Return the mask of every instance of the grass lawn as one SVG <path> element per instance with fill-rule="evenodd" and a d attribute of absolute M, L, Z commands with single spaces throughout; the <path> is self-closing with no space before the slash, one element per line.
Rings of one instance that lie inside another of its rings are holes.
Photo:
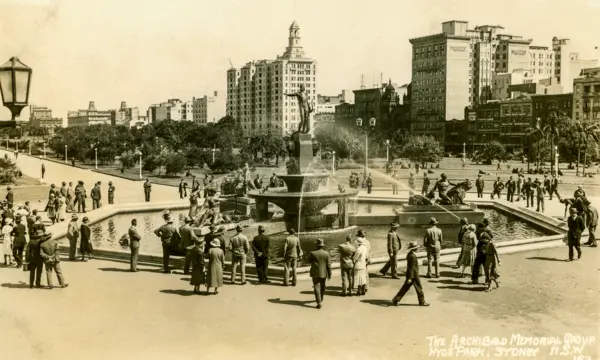
<path fill-rule="evenodd" d="M 11 185 L 14 194 L 15 206 L 29 200 L 33 208 L 39 209 L 45 207 L 49 189 L 49 185 L 42 185 L 39 180 L 24 175 L 20 178 L 16 179 L 16 184 Z M 3 185 L 0 189 L 0 199 L 4 199 L 7 192 L 7 187 Z"/>

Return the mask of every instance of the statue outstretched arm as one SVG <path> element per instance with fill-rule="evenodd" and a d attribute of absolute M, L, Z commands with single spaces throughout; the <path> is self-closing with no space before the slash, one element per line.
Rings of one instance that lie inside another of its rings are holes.
<path fill-rule="evenodd" d="M 294 93 L 289 94 L 291 93 L 284 93 L 285 96 L 291 97 L 295 97 L 298 95 Z"/>

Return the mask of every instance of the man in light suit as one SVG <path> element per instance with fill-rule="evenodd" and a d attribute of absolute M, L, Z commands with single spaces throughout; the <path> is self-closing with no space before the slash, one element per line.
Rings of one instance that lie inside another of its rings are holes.
<path fill-rule="evenodd" d="M 393 279 L 398 279 L 397 272 L 397 259 L 396 259 L 398 251 L 401 249 L 401 244 L 399 236 L 396 231 L 400 225 L 396 222 L 392 222 L 390 225 L 390 230 L 387 235 L 387 243 L 389 259 L 387 263 L 383 267 L 380 272 L 384 277 L 388 271 L 391 267 L 391 275 Z"/>
<path fill-rule="evenodd" d="M 405 282 L 397 294 L 392 300 L 392 305 L 397 306 L 410 287 L 414 285 L 417 295 L 420 306 L 429 306 L 429 304 L 425 302 L 425 299 L 422 286 L 420 281 L 418 259 L 415 253 L 418 247 L 417 242 L 410 242 L 408 248 L 407 261 L 406 280 Z"/>
<path fill-rule="evenodd" d="M 347 235 L 345 242 L 339 245 L 340 263 L 341 274 L 342 280 L 342 296 L 351 296 L 354 285 L 354 277 L 353 270 L 354 266 L 353 259 L 354 253 L 356 252 L 356 248 L 351 243 L 352 239 L 352 235 Z"/>
<path fill-rule="evenodd" d="M 331 279 L 332 270 L 331 267 L 331 262 L 329 253 L 324 249 L 325 245 L 324 240 L 319 238 L 315 242 L 317 250 L 311 252 L 309 256 L 309 261 L 311 265 L 310 271 L 310 275 L 312 279 L 315 297 L 317 304 L 316 308 L 320 310 L 325 292 L 326 279 Z"/>
<path fill-rule="evenodd" d="M 192 219 L 188 216 L 186 216 L 184 221 L 184 225 L 180 227 L 179 232 L 181 237 L 180 248 L 181 250 L 185 251 L 184 270 L 184 274 L 190 274 L 191 258 L 191 252 L 187 248 L 193 245 L 197 237 L 196 236 L 191 226 Z"/>
<path fill-rule="evenodd" d="M 60 267 L 60 258 L 59 245 L 57 239 L 51 239 L 41 244 L 40 249 L 40 254 L 45 264 L 47 279 L 48 288 L 53 289 L 52 274 L 54 270 L 58 278 L 59 285 L 64 288 L 68 287 L 68 285 L 65 281 Z"/>
<path fill-rule="evenodd" d="M 137 229 L 137 219 L 132 219 L 131 223 L 131 227 L 129 228 L 128 232 L 130 243 L 131 256 L 130 257 L 130 272 L 138 272 L 137 266 L 141 237 Z"/>

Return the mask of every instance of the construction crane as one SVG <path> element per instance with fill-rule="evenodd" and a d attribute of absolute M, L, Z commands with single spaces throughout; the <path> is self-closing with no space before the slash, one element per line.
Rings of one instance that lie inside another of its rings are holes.
<path fill-rule="evenodd" d="M 231 68 L 235 68 L 234 67 L 230 58 L 229 59 L 229 60 Z"/>

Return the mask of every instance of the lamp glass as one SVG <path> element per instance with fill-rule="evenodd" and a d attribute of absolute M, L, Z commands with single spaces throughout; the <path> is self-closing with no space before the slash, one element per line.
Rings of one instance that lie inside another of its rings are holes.
<path fill-rule="evenodd" d="M 357 118 L 356 121 L 357 126 L 360 126 L 358 127 L 362 126 L 362 124 L 363 120 L 361 118 Z"/>
<path fill-rule="evenodd" d="M 19 70 L 15 70 L 15 98 L 16 96 L 15 102 L 22 103 L 26 103 L 28 99 L 28 92 L 29 84 L 31 73 L 27 71 Z"/>
<path fill-rule="evenodd" d="M 374 127 L 376 124 L 376 120 L 373 116 L 369 121 L 369 125 L 372 127 Z"/>
<path fill-rule="evenodd" d="M 11 71 L 7 69 L 0 70 L 0 86 L 2 94 L 3 99 L 3 103 L 13 103 L 13 91 L 12 75 Z"/>

